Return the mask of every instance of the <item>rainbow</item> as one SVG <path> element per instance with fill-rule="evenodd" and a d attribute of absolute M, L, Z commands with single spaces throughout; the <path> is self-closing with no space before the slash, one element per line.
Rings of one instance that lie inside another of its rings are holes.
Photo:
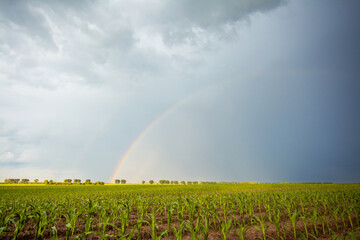
<path fill-rule="evenodd" d="M 186 102 L 190 100 L 193 96 L 197 95 L 200 91 L 199 91 L 179 101 L 174 104 L 169 108 L 166 110 L 156 118 L 139 134 L 135 140 L 131 145 L 126 152 L 122 157 L 116 168 L 109 181 L 109 183 L 113 183 L 119 172 L 122 166 L 128 157 L 134 149 L 136 146 L 149 131 L 156 125 L 167 115 L 175 109 L 182 105 Z"/>
<path fill-rule="evenodd" d="M 135 148 L 137 145 L 150 130 L 156 125 L 167 115 L 180 106 L 189 101 L 189 100 L 212 87 L 229 82 L 231 82 L 234 80 L 225 80 L 217 82 L 216 82 L 205 87 L 199 90 L 187 97 L 175 103 L 156 118 L 141 132 L 122 157 L 116 168 L 109 181 L 109 183 L 114 183 L 115 180 L 122 166 L 126 160 Z M 251 74 L 247 75 L 247 79 L 251 75 L 255 76 L 260 72 L 256 70 L 255 74 Z"/>

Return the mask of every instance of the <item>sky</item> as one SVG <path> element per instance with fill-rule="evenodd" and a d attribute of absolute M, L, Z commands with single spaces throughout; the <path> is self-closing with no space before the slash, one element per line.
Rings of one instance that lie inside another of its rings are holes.
<path fill-rule="evenodd" d="M 360 182 L 360 1 L 322 0 L 303 1 L 293 0 L 197 0 L 69 1 L 42 1 L 0 0 L 0 182 L 7 178 L 51 179 L 62 182 L 67 177 L 109 182 L 116 178 L 132 183 L 161 179 L 194 181 L 321 182 Z"/>

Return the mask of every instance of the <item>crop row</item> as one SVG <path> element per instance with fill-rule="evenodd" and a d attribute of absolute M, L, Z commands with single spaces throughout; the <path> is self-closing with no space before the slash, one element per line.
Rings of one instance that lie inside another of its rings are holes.
<path fill-rule="evenodd" d="M 60 238 L 71 239 L 159 239 L 163 238 L 174 239 L 249 239 L 257 237 L 263 239 L 292 239 L 296 238 L 313 239 L 346 236 L 356 239 L 359 232 L 360 220 L 360 188 L 356 187 L 342 190 L 332 189 L 289 190 L 270 190 L 247 192 L 236 191 L 232 192 L 217 192 L 202 190 L 184 189 L 180 191 L 162 190 L 158 188 L 153 191 L 140 191 L 135 185 L 131 191 L 120 191 L 121 186 L 113 187 L 108 191 L 97 191 L 94 185 L 90 191 L 79 191 L 79 188 L 73 188 L 62 195 L 56 194 L 50 190 L 45 198 L 48 188 L 36 189 L 22 188 L 23 192 L 30 191 L 29 195 L 22 195 L 17 191 L 6 194 L 1 198 L 0 207 L 0 239 L 56 239 Z"/>

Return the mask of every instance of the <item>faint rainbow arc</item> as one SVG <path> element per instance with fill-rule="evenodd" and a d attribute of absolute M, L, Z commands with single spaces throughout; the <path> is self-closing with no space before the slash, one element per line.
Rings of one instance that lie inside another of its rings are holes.
<path fill-rule="evenodd" d="M 221 84 L 224 83 L 231 82 L 234 80 L 228 79 L 230 80 L 225 80 L 213 83 L 197 91 L 189 96 L 182 99 L 177 102 L 161 114 L 150 123 L 138 136 L 122 157 L 114 172 L 111 177 L 109 181 L 109 183 L 113 183 L 115 181 L 116 177 L 125 161 L 137 145 L 151 128 L 152 128 L 163 118 L 168 114 L 194 97 L 207 90 L 208 89 Z M 254 77 L 260 73 L 260 71 L 255 71 L 254 73 L 248 74 L 247 74 L 246 78 Z"/>
<path fill-rule="evenodd" d="M 193 97 L 193 96 L 198 94 L 200 92 L 195 92 L 195 93 L 179 101 L 174 104 L 169 108 L 166 110 L 156 118 L 139 134 L 135 140 L 122 157 L 114 172 L 111 177 L 109 181 L 109 183 L 113 183 L 114 182 L 117 175 L 125 161 L 134 149 L 138 143 L 139 143 L 149 130 L 155 126 L 163 118 L 172 111 L 182 105 Z"/>

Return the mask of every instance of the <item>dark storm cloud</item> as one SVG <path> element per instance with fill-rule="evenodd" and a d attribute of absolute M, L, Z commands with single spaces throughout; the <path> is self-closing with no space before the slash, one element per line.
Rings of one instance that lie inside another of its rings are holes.
<path fill-rule="evenodd" d="M 232 36 L 234 33 L 233 25 L 234 25 L 245 19 L 249 20 L 251 15 L 257 13 L 263 13 L 275 9 L 287 2 L 284 0 L 272 0 L 268 1 L 264 0 L 248 0 L 242 1 L 232 0 L 220 1 L 212 0 L 208 1 L 204 0 L 198 1 L 183 0 L 179 1 L 167 1 L 164 5 L 162 13 L 159 19 L 160 26 L 163 28 L 164 33 L 163 35 L 165 43 L 170 45 L 178 44 L 186 41 L 190 42 L 195 41 L 197 29 L 215 33 L 215 37 L 221 39 L 226 39 Z"/>

